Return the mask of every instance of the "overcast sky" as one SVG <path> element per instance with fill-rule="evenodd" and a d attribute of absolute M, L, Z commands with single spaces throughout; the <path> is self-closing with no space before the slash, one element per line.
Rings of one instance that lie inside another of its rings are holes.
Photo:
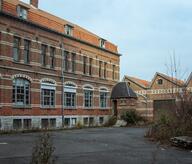
<path fill-rule="evenodd" d="M 151 80 L 156 72 L 168 73 L 165 65 L 170 62 L 170 57 L 173 53 L 175 51 L 177 63 L 180 63 L 181 74 L 186 73 L 183 78 L 187 77 L 192 70 L 192 0 L 72 0 L 39 0 L 40 3 L 39 8 L 79 25 L 96 34 L 112 42 L 118 46 L 119 53 L 122 53 L 121 62 L 121 78 L 125 75 L 133 76 L 149 80 Z"/>

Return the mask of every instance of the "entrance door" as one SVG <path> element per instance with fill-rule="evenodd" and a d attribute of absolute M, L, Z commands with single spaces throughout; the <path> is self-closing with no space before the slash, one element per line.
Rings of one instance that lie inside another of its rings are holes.
<path fill-rule="evenodd" d="M 118 113 L 117 108 L 117 100 L 113 100 L 113 115 L 117 117 Z"/>

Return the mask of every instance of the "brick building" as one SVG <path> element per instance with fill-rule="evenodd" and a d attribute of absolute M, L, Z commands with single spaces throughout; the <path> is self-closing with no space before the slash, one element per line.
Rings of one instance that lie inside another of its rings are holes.
<path fill-rule="evenodd" d="M 110 93 L 113 86 L 119 79 L 119 72 L 120 54 L 118 53 L 117 46 L 102 38 L 72 23 L 52 15 L 38 8 L 38 0 L 31 0 L 29 5 L 18 0 L 0 0 L 0 129 L 14 129 L 43 128 L 49 127 L 58 128 L 62 126 L 69 127 L 76 126 L 76 124 L 81 124 L 86 126 L 93 125 L 100 125 L 104 124 L 112 113 L 111 108 L 112 104 L 110 100 Z"/>
<path fill-rule="evenodd" d="M 188 90 L 192 92 L 192 73 L 189 77 L 186 83 L 184 81 L 173 78 L 161 73 L 156 73 L 154 77 L 151 82 L 133 77 L 128 76 L 124 76 L 123 81 L 127 82 L 130 88 L 131 87 L 137 94 L 138 100 L 135 106 L 136 109 L 141 115 L 150 119 L 152 119 L 159 115 L 160 115 L 161 112 L 171 112 L 174 107 L 175 103 L 179 101 L 177 94 L 183 91 L 183 87 L 187 87 Z"/>

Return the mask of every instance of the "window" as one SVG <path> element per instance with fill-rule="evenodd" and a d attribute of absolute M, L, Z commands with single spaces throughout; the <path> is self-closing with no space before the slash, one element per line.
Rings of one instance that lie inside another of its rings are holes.
<path fill-rule="evenodd" d="M 84 117 L 86 118 L 83 118 L 83 121 L 84 125 L 88 125 L 88 117 Z"/>
<path fill-rule="evenodd" d="M 99 124 L 103 124 L 104 122 L 104 117 L 99 117 Z"/>
<path fill-rule="evenodd" d="M 69 58 L 69 52 L 68 51 L 64 51 L 64 71 L 68 71 L 69 67 L 69 60 L 68 62 Z"/>
<path fill-rule="evenodd" d="M 91 77 L 92 73 L 92 58 L 89 58 L 89 74 Z"/>
<path fill-rule="evenodd" d="M 76 70 L 76 54 L 74 53 L 72 53 L 72 64 L 71 62 L 72 66 L 72 72 L 75 72 Z"/>
<path fill-rule="evenodd" d="M 70 35 L 68 36 L 73 36 L 73 26 L 69 25 L 66 25 L 64 26 L 65 30 L 65 34 Z"/>
<path fill-rule="evenodd" d="M 21 6 L 18 6 L 17 9 L 18 16 L 23 19 L 27 19 L 27 15 L 28 13 L 27 9 Z"/>
<path fill-rule="evenodd" d="M 23 121 L 24 125 L 23 123 L 24 129 L 30 129 L 31 127 L 31 119 L 24 119 Z"/>
<path fill-rule="evenodd" d="M 85 87 L 84 90 L 84 106 L 90 108 L 88 107 L 92 107 L 93 103 L 92 105 L 93 97 L 93 89 L 90 87 Z"/>
<path fill-rule="evenodd" d="M 163 80 L 162 79 L 158 79 L 157 82 L 158 85 L 162 85 L 163 84 Z"/>
<path fill-rule="evenodd" d="M 50 121 L 50 128 L 56 128 L 56 119 L 55 118 L 51 118 Z"/>
<path fill-rule="evenodd" d="M 17 78 L 13 80 L 13 97 L 12 95 L 13 103 L 16 105 L 29 105 L 30 103 L 30 82 L 28 80 L 20 78 Z"/>
<path fill-rule="evenodd" d="M 16 37 L 14 37 L 13 46 L 13 60 L 18 62 L 19 61 L 20 49 L 20 38 Z"/>
<path fill-rule="evenodd" d="M 29 57 L 30 53 L 30 41 L 28 40 L 24 40 L 24 63 L 27 64 L 28 64 L 30 60 L 30 55 Z"/>
<path fill-rule="evenodd" d="M 86 74 L 86 69 L 87 61 L 87 57 L 85 56 L 83 56 L 83 73 Z"/>
<path fill-rule="evenodd" d="M 92 126 L 94 125 L 94 117 L 90 117 L 89 120 L 89 125 Z"/>
<path fill-rule="evenodd" d="M 65 118 L 64 121 L 64 125 L 66 126 L 70 126 L 70 118 Z"/>
<path fill-rule="evenodd" d="M 17 130 L 22 128 L 22 120 L 20 119 L 13 119 L 13 129 L 16 129 Z"/>
<path fill-rule="evenodd" d="M 42 66 L 46 66 L 46 60 L 47 46 L 46 45 L 42 45 L 41 48 L 41 64 Z"/>
<path fill-rule="evenodd" d="M 99 77 L 103 76 L 102 75 L 102 61 L 99 61 Z"/>
<path fill-rule="evenodd" d="M 64 105 L 67 107 L 75 107 L 76 103 L 75 100 L 76 102 L 76 86 L 75 86 L 71 84 L 66 84 L 64 88 Z"/>
<path fill-rule="evenodd" d="M 105 42 L 107 42 L 103 39 L 100 39 L 99 41 L 99 45 L 101 48 L 105 48 Z"/>
<path fill-rule="evenodd" d="M 55 92 L 56 88 L 55 84 L 48 82 L 43 82 L 41 85 L 41 106 L 45 108 L 54 108 L 55 106 Z"/>
<path fill-rule="evenodd" d="M 115 65 L 113 65 L 112 75 L 112 79 L 115 80 Z"/>
<path fill-rule="evenodd" d="M 54 47 L 50 47 L 50 68 L 54 68 L 55 66 L 55 48 Z"/>
<path fill-rule="evenodd" d="M 72 126 L 75 126 L 77 121 L 77 118 L 72 118 L 71 123 L 72 121 Z"/>
<path fill-rule="evenodd" d="M 100 92 L 100 107 L 102 108 L 106 108 L 107 106 L 107 90 L 105 89 L 101 89 Z"/>
<path fill-rule="evenodd" d="M 41 119 L 41 128 L 45 128 L 45 129 L 49 127 L 49 120 L 47 119 Z"/>
<path fill-rule="evenodd" d="M 107 74 L 107 63 L 105 61 L 104 66 L 104 78 L 106 78 Z"/>

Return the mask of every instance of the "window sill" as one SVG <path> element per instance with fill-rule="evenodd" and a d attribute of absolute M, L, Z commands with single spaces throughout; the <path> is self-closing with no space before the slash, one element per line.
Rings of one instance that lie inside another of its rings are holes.
<path fill-rule="evenodd" d="M 27 65 L 26 63 L 22 63 L 18 61 L 13 61 L 13 63 L 23 65 L 32 67 L 29 62 Z"/>
<path fill-rule="evenodd" d="M 43 69 L 49 70 L 56 71 L 55 68 L 51 68 L 44 66 L 41 65 L 40 68 Z"/>
<path fill-rule="evenodd" d="M 17 109 L 31 109 L 33 108 L 29 105 L 13 105 L 12 108 Z"/>
<path fill-rule="evenodd" d="M 85 110 L 94 110 L 93 107 L 84 107 Z"/>
<path fill-rule="evenodd" d="M 54 107 L 40 107 L 40 109 L 45 110 L 56 110 L 56 108 Z"/>
<path fill-rule="evenodd" d="M 70 107 L 66 106 L 65 105 L 64 110 L 77 110 L 77 108 L 75 107 Z"/>

